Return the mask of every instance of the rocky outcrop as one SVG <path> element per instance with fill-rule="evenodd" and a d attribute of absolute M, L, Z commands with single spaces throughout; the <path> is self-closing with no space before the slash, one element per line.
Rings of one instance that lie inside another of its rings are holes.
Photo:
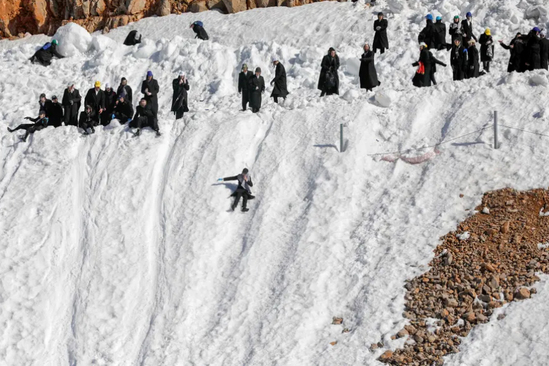
<path fill-rule="evenodd" d="M 57 28 L 69 22 L 75 22 L 90 31 L 106 28 L 115 28 L 148 16 L 155 15 L 165 16 L 174 13 L 178 14 L 184 12 L 199 12 L 209 10 L 215 10 L 225 13 L 234 13 L 255 8 L 278 6 L 297 6 L 314 2 L 319 0 L 159 0 L 1 0 L 0 5 L 0 37 L 4 38 L 21 36 L 25 33 L 35 34 L 44 33 L 50 35 L 54 34 Z"/>

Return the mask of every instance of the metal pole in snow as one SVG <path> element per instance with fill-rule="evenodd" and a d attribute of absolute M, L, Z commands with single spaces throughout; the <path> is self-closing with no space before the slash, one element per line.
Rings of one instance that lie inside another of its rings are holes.
<path fill-rule="evenodd" d="M 340 153 L 343 152 L 343 124 L 340 124 Z"/>
<path fill-rule="evenodd" d="M 498 137 L 498 120 L 497 111 L 494 111 L 494 149 L 498 149 L 499 148 Z"/>

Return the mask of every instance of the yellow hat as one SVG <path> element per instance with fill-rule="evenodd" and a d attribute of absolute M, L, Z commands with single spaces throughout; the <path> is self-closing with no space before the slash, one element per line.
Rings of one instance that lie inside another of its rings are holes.
<path fill-rule="evenodd" d="M 101 85 L 100 81 L 96 81 L 94 85 L 96 86 L 94 87 L 101 87 Z"/>
<path fill-rule="evenodd" d="M 490 28 L 486 28 L 485 33 L 487 36 L 490 36 L 491 34 Z"/>

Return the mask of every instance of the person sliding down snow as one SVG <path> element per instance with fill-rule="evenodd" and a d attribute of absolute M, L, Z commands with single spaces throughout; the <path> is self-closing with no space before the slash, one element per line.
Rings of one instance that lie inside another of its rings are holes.
<path fill-rule="evenodd" d="M 46 110 L 41 110 L 38 118 L 25 117 L 25 119 L 34 122 L 33 124 L 22 124 L 18 126 L 14 129 L 7 128 L 10 133 L 14 132 L 21 129 L 26 130 L 26 134 L 20 138 L 24 143 L 28 136 L 36 131 L 38 131 L 48 126 L 48 119 L 46 116 Z"/>
<path fill-rule="evenodd" d="M 131 46 L 141 43 L 142 35 L 138 34 L 137 30 L 133 30 L 130 32 L 129 33 L 124 42 L 124 45 Z"/>
<path fill-rule="evenodd" d="M 231 196 L 235 198 L 231 208 L 234 211 L 238 205 L 241 196 L 243 200 L 242 207 L 242 212 L 246 212 L 250 210 L 247 207 L 247 201 L 256 198 L 252 194 L 250 187 L 253 187 L 252 179 L 247 168 L 244 168 L 241 174 L 231 177 L 219 178 L 218 181 L 231 181 L 238 180 L 238 186 Z"/>
<path fill-rule="evenodd" d="M 31 63 L 38 63 L 44 66 L 49 66 L 53 57 L 56 57 L 60 59 L 65 58 L 57 50 L 58 41 L 54 39 L 51 43 L 49 42 L 45 44 L 30 58 Z"/>
<path fill-rule="evenodd" d="M 196 21 L 190 25 L 190 27 L 196 34 L 195 38 L 198 38 L 202 40 L 207 40 L 209 39 L 208 35 L 203 26 L 203 23 L 200 21 Z"/>
<path fill-rule="evenodd" d="M 137 128 L 137 131 L 135 132 L 135 136 L 140 136 L 142 127 L 151 127 L 155 131 L 157 136 L 160 136 L 160 133 L 157 121 L 151 108 L 147 105 L 147 101 L 144 97 L 140 102 L 136 109 L 136 112 L 133 119 L 130 123 L 129 128 Z"/>
<path fill-rule="evenodd" d="M 92 134 L 95 133 L 94 126 L 97 126 L 99 122 L 99 117 L 94 110 L 91 105 L 86 105 L 85 111 L 81 112 L 79 122 L 79 127 L 84 130 L 84 135 L 88 135 L 91 133 L 87 130 L 90 129 Z"/>
<path fill-rule="evenodd" d="M 273 97 L 275 103 L 278 103 L 278 98 L 281 97 L 285 101 L 287 95 L 289 94 L 287 88 L 286 72 L 284 67 L 279 61 L 276 55 L 273 59 L 273 65 L 275 65 L 275 76 L 271 82 L 271 85 L 275 84 L 272 92 L 271 97 Z"/>

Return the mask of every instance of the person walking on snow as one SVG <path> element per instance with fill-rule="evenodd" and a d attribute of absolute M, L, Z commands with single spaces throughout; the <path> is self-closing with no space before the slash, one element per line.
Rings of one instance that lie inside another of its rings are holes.
<path fill-rule="evenodd" d="M 439 60 L 435 58 L 431 51 L 429 51 L 429 55 L 431 63 L 430 78 L 432 85 L 437 85 L 435 74 L 437 71 L 437 64 L 446 67 L 447 65 Z"/>
<path fill-rule="evenodd" d="M 72 125 L 75 126 L 78 124 L 78 114 L 80 107 L 81 101 L 81 97 L 78 90 L 75 87 L 73 83 L 69 83 L 68 87 L 65 89 L 62 101 L 62 103 L 64 110 L 64 122 L 66 126 Z"/>
<path fill-rule="evenodd" d="M 159 86 L 157 81 L 153 77 L 153 73 L 148 70 L 146 79 L 143 81 L 141 91 L 144 95 L 144 98 L 153 113 L 155 119 L 157 118 L 158 108 L 158 98 Z"/>
<path fill-rule="evenodd" d="M 176 120 L 183 118 L 185 112 L 189 112 L 188 105 L 188 95 L 189 85 L 184 73 L 180 73 L 177 79 L 172 80 L 173 92 L 172 106 L 171 110 L 176 116 Z"/>
<path fill-rule="evenodd" d="M 426 25 L 420 33 L 418 37 L 418 42 L 420 43 L 424 42 L 427 46 L 429 49 L 434 48 L 434 45 L 436 41 L 436 31 L 433 22 L 433 18 L 431 14 L 429 14 L 425 17 L 426 19 Z"/>
<path fill-rule="evenodd" d="M 105 109 L 105 95 L 101 87 L 101 83 L 98 81 L 96 81 L 93 88 L 89 90 L 85 98 L 85 106 L 91 106 L 94 113 L 94 115 L 97 119 L 92 120 L 97 123 L 95 126 L 99 125 L 99 120 L 101 116 Z"/>
<path fill-rule="evenodd" d="M 252 78 L 250 82 L 250 105 L 252 108 L 252 112 L 255 113 L 259 112 L 262 102 L 262 94 L 265 90 L 265 84 L 264 79 L 261 75 L 261 70 L 258 66 L 255 71 L 255 75 Z"/>
<path fill-rule="evenodd" d="M 468 44 L 471 39 L 474 39 L 476 43 L 478 41 L 476 37 L 474 36 L 473 31 L 472 14 L 473 13 L 469 12 L 466 15 L 466 19 L 463 20 L 461 24 L 461 28 L 463 40 L 464 43 Z"/>
<path fill-rule="evenodd" d="M 194 21 L 190 26 L 190 28 L 194 31 L 196 35 L 195 38 L 198 38 L 202 40 L 208 40 L 209 38 L 207 33 L 204 28 L 203 23 L 200 21 Z"/>
<path fill-rule="evenodd" d="M 389 49 L 389 45 L 387 33 L 388 21 L 384 19 L 384 15 L 381 11 L 378 15 L 378 19 L 374 22 L 374 26 L 373 26 L 375 33 L 373 44 L 373 51 L 375 54 L 378 48 L 381 54 L 385 53 L 385 49 Z"/>
<path fill-rule="evenodd" d="M 437 16 L 436 18 L 436 22 L 433 27 L 434 27 L 434 34 L 435 32 L 433 48 L 439 50 L 447 49 L 452 46 L 446 43 L 446 27 L 445 23 L 442 22 L 442 18 L 441 16 Z"/>
<path fill-rule="evenodd" d="M 330 47 L 328 54 L 323 57 L 321 64 L 321 71 L 318 85 L 318 89 L 322 91 L 320 97 L 326 95 L 339 94 L 339 83 L 338 70 L 340 65 L 338 56 L 334 48 Z"/>
<path fill-rule="evenodd" d="M 370 48 L 369 44 L 367 42 L 363 47 L 364 52 L 361 57 L 360 60 L 361 63 L 359 72 L 360 86 L 361 89 L 367 89 L 367 91 L 370 91 L 381 84 L 378 80 L 377 73 L 374 62 L 375 54 Z"/>
<path fill-rule="evenodd" d="M 481 61 L 483 65 L 483 69 L 486 73 L 490 73 L 490 62 L 492 61 L 494 53 L 494 46 L 492 37 L 490 29 L 486 28 L 485 32 L 479 37 L 479 43 L 481 44 L 480 53 Z"/>
<path fill-rule="evenodd" d="M 46 116 L 46 110 L 40 110 L 38 118 L 25 117 L 25 119 L 35 123 L 29 124 L 22 124 L 13 129 L 7 128 L 10 133 L 14 132 L 21 129 L 26 130 L 24 137 L 20 137 L 21 141 L 25 142 L 29 135 L 44 128 L 48 126 L 48 119 Z"/>
<path fill-rule="evenodd" d="M 250 84 L 254 74 L 248 70 L 247 64 L 243 64 L 242 69 L 239 75 L 238 87 L 238 91 L 242 96 L 242 111 L 247 111 L 247 106 L 250 100 L 250 88 L 251 88 Z"/>
<path fill-rule="evenodd" d="M 418 61 L 411 65 L 418 68 L 415 75 L 412 81 L 414 86 L 419 87 L 427 87 L 431 86 L 431 63 L 430 53 L 426 44 L 423 41 L 420 45 L 420 56 Z"/>
<path fill-rule="evenodd" d="M 476 46 L 476 41 L 473 39 L 469 39 L 469 46 L 467 50 L 468 58 L 468 69 L 467 78 L 475 78 L 479 77 L 479 52 Z"/>
<path fill-rule="evenodd" d="M 61 59 L 65 57 L 57 51 L 58 41 L 54 39 L 52 41 L 45 44 L 37 51 L 35 53 L 30 59 L 31 63 L 35 64 L 37 62 L 43 66 L 47 66 L 51 65 L 51 60 L 55 57 Z"/>
<path fill-rule="evenodd" d="M 522 61 L 523 55 L 525 48 L 525 44 L 523 40 L 520 32 L 516 34 L 515 38 L 511 41 L 509 45 L 504 44 L 502 40 L 498 41 L 503 48 L 510 51 L 510 58 L 508 63 L 508 67 L 507 71 L 510 72 L 516 71 L 519 72 L 524 72 L 522 65 Z"/>
<path fill-rule="evenodd" d="M 287 83 L 286 72 L 284 67 L 279 61 L 275 55 L 272 60 L 275 67 L 275 76 L 271 82 L 271 86 L 275 85 L 274 86 L 271 96 L 274 100 L 275 103 L 278 103 L 278 98 L 281 97 L 285 101 L 287 95 L 289 94 L 287 88 Z"/>
<path fill-rule="evenodd" d="M 238 205 L 241 196 L 243 200 L 242 207 L 242 212 L 246 212 L 250 210 L 247 207 L 247 201 L 256 198 L 252 194 L 251 187 L 253 187 L 252 179 L 248 169 L 244 168 L 241 174 L 236 176 L 221 178 L 218 179 L 219 182 L 224 181 L 238 181 L 238 186 L 236 190 L 232 193 L 231 197 L 234 197 L 234 201 L 230 208 L 234 211 Z"/>

